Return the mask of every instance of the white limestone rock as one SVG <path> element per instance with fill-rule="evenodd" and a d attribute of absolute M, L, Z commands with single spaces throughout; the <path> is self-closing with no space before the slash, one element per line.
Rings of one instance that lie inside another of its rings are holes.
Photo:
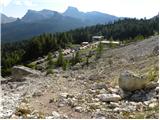
<path fill-rule="evenodd" d="M 96 96 L 102 101 L 105 102 L 119 102 L 117 101 L 121 100 L 121 96 L 114 94 L 100 94 Z"/>

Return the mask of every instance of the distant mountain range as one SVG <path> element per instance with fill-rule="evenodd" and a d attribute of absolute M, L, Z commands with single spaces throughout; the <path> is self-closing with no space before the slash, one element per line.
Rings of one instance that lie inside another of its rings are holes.
<path fill-rule="evenodd" d="M 89 12 L 83 13 L 85 12 L 81 12 L 76 8 L 72 7 L 68 7 L 68 8 L 64 13 L 60 13 L 55 11 L 47 10 L 45 9 L 40 11 L 28 10 L 28 12 L 20 19 L 14 19 L 13 17 L 12 21 L 7 21 L 3 15 L 1 16 L 3 20 L 2 25 L 2 42 L 12 41 L 16 41 L 21 40 L 28 39 L 32 37 L 43 33 L 52 32 L 52 33 L 57 32 L 61 32 L 77 28 L 94 25 L 99 24 L 104 24 L 106 23 L 115 21 L 119 19 L 118 17 L 111 15 L 94 11 L 93 12 Z"/>
<path fill-rule="evenodd" d="M 1 23 L 3 24 L 13 22 L 17 20 L 17 18 L 9 17 L 3 14 L 1 14 Z"/>

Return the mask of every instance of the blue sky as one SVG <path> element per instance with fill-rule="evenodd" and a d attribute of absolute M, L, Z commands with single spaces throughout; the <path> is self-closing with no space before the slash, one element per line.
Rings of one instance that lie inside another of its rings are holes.
<path fill-rule="evenodd" d="M 97 11 L 110 14 L 121 17 L 131 17 L 142 18 L 147 17 L 145 18 L 150 18 L 157 14 L 158 14 L 160 5 L 160 0 L 0 0 L 1 10 L 1 12 L 6 14 L 6 15 L 15 17 L 19 17 L 21 18 L 26 13 L 28 9 L 37 10 L 47 9 L 54 10 L 60 12 L 64 12 L 67 8 L 69 6 L 77 7 L 80 11 L 86 12 L 91 11 Z"/>

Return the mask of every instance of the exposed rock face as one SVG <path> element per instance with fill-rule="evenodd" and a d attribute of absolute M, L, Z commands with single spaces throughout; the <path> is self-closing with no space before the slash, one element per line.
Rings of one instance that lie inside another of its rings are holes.
<path fill-rule="evenodd" d="M 145 79 L 139 76 L 134 74 L 133 72 L 129 71 L 124 71 L 126 72 L 122 72 L 120 75 L 119 80 L 119 84 L 120 88 L 121 88 L 126 91 L 132 91 L 140 89 L 143 89 L 145 86 L 147 82 L 147 79 Z"/>
<path fill-rule="evenodd" d="M 24 66 L 14 66 L 12 69 L 12 75 L 13 79 L 21 79 L 26 76 L 29 75 L 36 75 L 34 76 L 38 75 L 37 76 L 41 73 L 37 71 Z"/>

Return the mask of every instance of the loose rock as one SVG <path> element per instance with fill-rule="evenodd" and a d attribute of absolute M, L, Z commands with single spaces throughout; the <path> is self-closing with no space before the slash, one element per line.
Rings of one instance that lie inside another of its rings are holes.
<path fill-rule="evenodd" d="M 53 110 L 52 115 L 53 119 L 60 119 L 60 114 L 58 112 L 54 111 Z"/>
<path fill-rule="evenodd" d="M 104 89 L 102 88 L 107 89 L 107 87 L 105 83 L 98 83 L 94 85 L 93 88 L 96 89 Z"/>
<path fill-rule="evenodd" d="M 84 109 L 80 106 L 76 106 L 78 107 L 75 107 L 75 111 L 78 112 L 82 112 L 83 110 Z"/>
<path fill-rule="evenodd" d="M 113 94 L 101 94 L 96 96 L 102 101 L 105 102 L 116 102 L 122 99 L 121 98 L 119 95 Z"/>
<path fill-rule="evenodd" d="M 149 108 L 153 109 L 154 108 L 157 106 L 158 107 L 157 103 L 150 103 L 149 106 Z"/>

